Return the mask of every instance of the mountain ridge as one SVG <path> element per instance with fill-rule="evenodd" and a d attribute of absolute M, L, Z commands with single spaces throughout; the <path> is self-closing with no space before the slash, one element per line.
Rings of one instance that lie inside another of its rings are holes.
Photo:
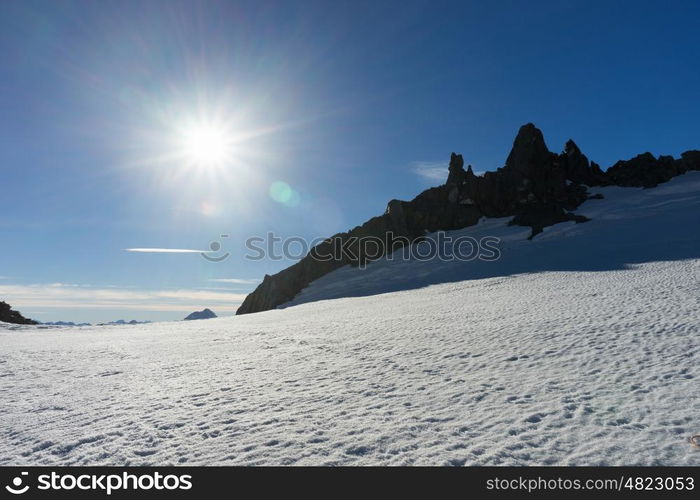
<path fill-rule="evenodd" d="M 549 152 L 541 131 L 531 122 L 520 127 L 504 166 L 476 177 L 470 165 L 465 171 L 463 156 L 452 152 L 448 169 L 449 174 L 445 184 L 425 190 L 411 201 L 391 200 L 384 214 L 373 218 L 349 231 L 331 236 L 315 247 L 300 261 L 272 276 L 266 275 L 260 285 L 248 295 L 237 311 L 237 315 L 273 309 L 291 300 L 313 281 L 345 265 L 360 266 L 396 250 L 393 237 L 400 236 L 411 242 L 430 232 L 460 229 L 474 225 L 483 217 L 513 217 L 510 224 L 531 227 L 530 239 L 549 226 L 565 221 L 588 222 L 587 217 L 573 213 L 589 196 L 588 187 L 611 186 L 652 188 L 690 170 L 700 170 L 700 150 L 685 151 L 678 160 L 670 156 L 655 157 L 647 152 L 628 160 L 618 161 L 605 172 L 583 154 L 573 140 L 568 140 L 561 154 Z M 382 255 L 371 254 L 356 241 L 366 237 L 378 238 L 385 242 Z M 339 248 L 349 249 L 351 256 L 346 252 L 339 252 Z"/>

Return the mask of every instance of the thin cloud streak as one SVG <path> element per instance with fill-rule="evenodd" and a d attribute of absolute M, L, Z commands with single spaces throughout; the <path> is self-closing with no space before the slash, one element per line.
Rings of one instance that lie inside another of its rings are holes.
<path fill-rule="evenodd" d="M 448 176 L 448 166 L 443 162 L 413 162 L 411 165 L 411 169 L 413 173 L 429 181 L 434 182 L 445 183 Z M 472 165 L 472 170 L 475 176 L 479 177 L 484 175 L 487 171 L 479 170 L 475 170 Z"/>
<path fill-rule="evenodd" d="M 413 162 L 411 165 L 411 169 L 413 173 L 427 180 L 435 182 L 446 182 L 448 171 L 447 165 L 443 162 Z"/>
<path fill-rule="evenodd" d="M 19 285 L 0 285 L 0 296 L 17 308 L 29 308 L 112 309 L 122 309 L 164 311 L 177 311 L 195 309 L 206 307 L 215 307 L 221 310 L 235 310 L 247 295 L 222 291 L 187 289 L 157 290 L 139 290 L 116 288 L 79 286 L 53 283 L 51 284 Z"/>
<path fill-rule="evenodd" d="M 203 253 L 207 252 L 206 250 L 188 249 L 166 248 L 128 248 L 124 250 L 128 252 L 147 253 Z"/>
<path fill-rule="evenodd" d="M 229 278 L 219 278 L 217 279 L 209 279 L 208 281 L 212 282 L 227 283 L 245 285 L 249 285 L 256 284 L 261 281 L 257 279 L 251 279 Z"/>

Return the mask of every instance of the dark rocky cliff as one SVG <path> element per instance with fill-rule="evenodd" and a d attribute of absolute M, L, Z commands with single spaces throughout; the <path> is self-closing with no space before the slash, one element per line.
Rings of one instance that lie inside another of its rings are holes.
<path fill-rule="evenodd" d="M 17 311 L 11 309 L 11 306 L 5 302 L 0 301 L 0 321 L 8 323 L 19 324 L 31 325 L 38 324 L 36 321 L 23 317 L 22 314 Z"/>
<path fill-rule="evenodd" d="M 392 200 L 388 204 L 386 212 L 347 232 L 334 235 L 315 247 L 300 261 L 272 276 L 266 275 L 263 281 L 244 301 L 236 314 L 245 314 L 273 309 L 291 299 L 314 280 L 344 265 L 360 265 L 397 250 L 397 236 L 407 244 L 429 232 L 459 229 L 475 224 L 481 216 L 494 217 L 513 216 L 511 224 L 531 227 L 533 237 L 547 226 L 565 221 L 585 222 L 588 218 L 572 213 L 589 195 L 586 187 L 609 185 L 636 187 L 653 187 L 689 170 L 700 170 L 700 151 L 687 151 L 678 160 L 666 155 L 656 158 L 649 152 L 626 161 L 619 161 L 605 172 L 586 157 L 572 140 L 568 140 L 561 155 L 550 152 L 539 129 L 530 123 L 520 128 L 504 167 L 477 177 L 470 166 L 465 171 L 463 157 L 452 152 L 448 169 L 449 173 L 446 184 L 424 191 L 411 201 Z M 358 243 L 370 237 L 384 242 L 380 254 Z"/>

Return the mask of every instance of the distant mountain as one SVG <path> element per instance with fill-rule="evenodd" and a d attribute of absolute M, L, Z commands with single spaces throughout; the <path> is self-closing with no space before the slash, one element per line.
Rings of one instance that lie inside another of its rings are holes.
<path fill-rule="evenodd" d="M 127 325 L 146 324 L 151 322 L 149 321 L 142 321 L 132 320 L 128 321 L 121 319 L 115 321 L 103 323 L 98 324 L 98 326 L 114 325 Z"/>
<path fill-rule="evenodd" d="M 22 314 L 17 311 L 12 310 L 10 305 L 5 302 L 0 301 L 0 321 L 8 323 L 30 325 L 38 324 L 33 320 L 23 317 Z"/>
<path fill-rule="evenodd" d="M 205 310 L 199 311 L 195 311 L 183 319 L 186 320 L 191 320 L 208 319 L 215 318 L 218 316 L 214 312 L 207 308 L 203 309 Z"/>
<path fill-rule="evenodd" d="M 78 323 L 62 321 L 57 321 L 53 322 L 40 322 L 39 324 L 51 326 L 63 326 L 67 327 L 82 326 L 91 326 L 91 324 L 89 323 Z"/>
<path fill-rule="evenodd" d="M 544 228 L 562 222 L 584 223 L 590 219 L 573 211 L 589 198 L 588 188 L 593 187 L 611 186 L 652 188 L 688 171 L 700 170 L 700 150 L 685 151 L 680 158 L 645 153 L 625 161 L 619 161 L 605 171 L 586 157 L 572 140 L 567 141 L 563 153 L 557 154 L 549 151 L 541 131 L 530 123 L 521 127 L 504 166 L 477 176 L 469 165 L 465 171 L 463 156 L 452 152 L 446 183 L 423 192 L 411 201 L 391 200 L 384 213 L 347 232 L 334 235 L 317 245 L 300 261 L 274 275 L 265 275 L 260 285 L 246 297 L 236 314 L 240 315 L 273 309 L 292 300 L 312 282 L 346 265 L 358 267 L 396 250 L 394 244 L 404 245 L 419 241 L 427 233 L 456 230 L 476 225 L 483 217 L 492 218 L 511 217 L 510 225 L 531 227 L 530 239 L 542 232 Z M 360 246 L 361 241 L 371 241 L 374 245 Z M 385 243 L 377 251 L 377 241 Z"/>
<path fill-rule="evenodd" d="M 48 326 L 71 327 L 75 327 L 92 326 L 92 324 L 87 322 L 83 323 L 77 323 L 70 321 L 54 321 L 50 322 L 40 322 L 34 323 Z M 149 321 L 141 321 L 133 320 L 127 321 L 123 319 L 118 320 L 109 322 L 101 323 L 96 324 L 96 326 L 119 325 L 127 325 L 146 324 L 151 322 Z"/>

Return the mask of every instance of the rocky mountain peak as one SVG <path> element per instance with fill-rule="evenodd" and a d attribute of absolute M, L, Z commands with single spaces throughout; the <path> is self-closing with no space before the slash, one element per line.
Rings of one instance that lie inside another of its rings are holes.
<path fill-rule="evenodd" d="M 546 145 L 542 132 L 533 123 L 527 123 L 520 128 L 514 142 L 510 153 L 506 161 L 506 169 L 514 171 L 528 177 L 532 175 L 534 169 L 539 166 L 549 162 L 551 154 Z"/>
<path fill-rule="evenodd" d="M 190 314 L 183 319 L 187 321 L 191 320 L 208 319 L 215 318 L 218 316 L 214 312 L 207 308 L 206 308 L 201 311 L 196 311 Z"/>
<path fill-rule="evenodd" d="M 470 165 L 465 172 L 463 155 L 452 152 L 450 156 L 447 183 L 424 191 L 410 201 L 391 200 L 384 213 L 347 232 L 332 236 L 316 247 L 300 261 L 272 276 L 266 275 L 264 280 L 244 301 L 236 313 L 243 314 L 273 309 L 293 299 L 301 290 L 320 277 L 348 264 L 354 266 L 382 257 L 383 253 L 369 257 L 356 242 L 351 248 L 357 257 L 351 258 L 333 253 L 344 242 L 370 237 L 383 241 L 391 234 L 412 242 L 429 232 L 460 229 L 476 224 L 481 217 L 512 217 L 510 224 L 530 226 L 532 238 L 548 226 L 566 221 L 587 222 L 587 218 L 572 212 L 590 197 L 587 187 L 609 185 L 651 187 L 690 170 L 700 170 L 700 151 L 686 151 L 680 159 L 663 156 L 657 158 L 648 153 L 617 163 L 606 172 L 584 155 L 573 140 L 568 140 L 562 153 L 558 155 L 548 150 L 542 132 L 531 122 L 520 127 L 504 167 L 476 177 Z M 322 260 L 314 256 L 331 254 L 335 258 Z"/>

